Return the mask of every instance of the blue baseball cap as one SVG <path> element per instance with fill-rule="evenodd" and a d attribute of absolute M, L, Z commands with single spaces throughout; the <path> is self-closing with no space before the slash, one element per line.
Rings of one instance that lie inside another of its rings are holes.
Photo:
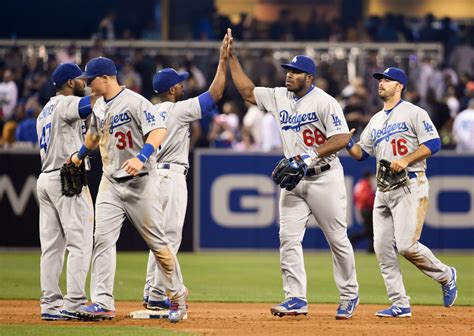
<path fill-rule="evenodd" d="M 314 61 L 309 57 L 304 55 L 297 55 L 292 59 L 290 63 L 285 64 L 281 64 L 282 67 L 286 69 L 292 69 L 304 72 L 314 76 L 316 75 L 316 65 Z"/>
<path fill-rule="evenodd" d="M 386 78 L 391 80 L 396 81 L 402 84 L 403 84 L 405 88 L 408 82 L 408 79 L 404 71 L 398 68 L 392 67 L 390 67 L 386 69 L 381 73 L 374 73 L 373 76 L 375 79 L 379 80 L 383 78 Z"/>
<path fill-rule="evenodd" d="M 105 57 L 97 57 L 92 59 L 87 63 L 85 67 L 85 71 L 80 78 L 83 79 L 87 79 L 102 76 L 117 76 L 117 69 L 114 62 L 110 59 Z"/>
<path fill-rule="evenodd" d="M 53 71 L 52 75 L 52 79 L 53 83 L 56 87 L 60 87 L 69 80 L 74 79 L 82 75 L 83 73 L 79 66 L 77 64 L 71 63 L 62 63 Z"/>
<path fill-rule="evenodd" d="M 189 76 L 189 72 L 184 72 L 178 73 L 175 69 L 171 68 L 164 68 L 156 73 L 153 78 L 152 85 L 153 83 L 153 88 L 156 93 L 161 94 L 165 92 L 175 85 L 186 80 Z"/>

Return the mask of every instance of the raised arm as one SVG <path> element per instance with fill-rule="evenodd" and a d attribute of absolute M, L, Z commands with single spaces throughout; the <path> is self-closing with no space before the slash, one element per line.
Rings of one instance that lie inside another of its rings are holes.
<path fill-rule="evenodd" d="M 229 56 L 231 76 L 234 83 L 242 98 L 246 101 L 256 106 L 256 100 L 254 95 L 254 91 L 255 85 L 251 80 L 244 72 L 241 66 L 239 61 L 233 51 L 233 40 L 232 33 L 230 27 L 227 34 L 230 38 L 228 52 Z"/>
<path fill-rule="evenodd" d="M 219 61 L 216 72 L 215 76 L 208 90 L 213 99 L 214 102 L 218 102 L 222 97 L 225 86 L 226 81 L 227 65 L 227 61 L 229 57 L 229 43 L 230 37 L 226 34 L 222 42 L 220 49 L 220 54 Z"/>

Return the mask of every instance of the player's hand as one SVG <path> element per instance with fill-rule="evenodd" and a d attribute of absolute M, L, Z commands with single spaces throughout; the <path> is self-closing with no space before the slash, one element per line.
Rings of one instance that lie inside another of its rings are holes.
<path fill-rule="evenodd" d="M 228 43 L 228 57 L 232 57 L 234 56 L 233 51 L 233 38 L 231 28 L 227 28 L 227 34 L 229 42 Z"/>
<path fill-rule="evenodd" d="M 228 34 L 226 34 L 223 39 L 221 44 L 220 51 L 220 60 L 227 61 L 227 60 L 229 56 L 229 38 Z"/>
<path fill-rule="evenodd" d="M 81 165 L 82 161 L 78 158 L 78 154 L 76 153 L 74 153 L 71 157 L 71 162 L 75 164 L 78 168 Z"/>
<path fill-rule="evenodd" d="M 395 160 L 391 162 L 391 168 L 393 172 L 397 173 L 401 171 L 407 167 L 408 166 L 408 162 L 407 162 L 403 159 L 399 159 L 401 160 Z"/>
<path fill-rule="evenodd" d="M 136 176 L 143 167 L 144 165 L 142 161 L 135 157 L 126 161 L 122 166 L 123 169 L 129 174 L 133 176 Z"/>

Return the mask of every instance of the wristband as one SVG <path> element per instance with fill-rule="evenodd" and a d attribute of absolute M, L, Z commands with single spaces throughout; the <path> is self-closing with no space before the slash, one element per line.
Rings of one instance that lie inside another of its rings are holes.
<path fill-rule="evenodd" d="M 154 146 L 148 143 L 145 143 L 145 144 L 141 150 L 136 156 L 141 162 L 145 163 L 153 153 L 155 151 Z"/>
<path fill-rule="evenodd" d="M 355 144 L 354 140 L 351 138 L 353 137 L 351 137 L 347 146 L 346 145 L 346 149 L 350 150 Z"/>
<path fill-rule="evenodd" d="M 92 150 L 87 148 L 85 145 L 86 144 L 83 144 L 77 154 L 78 158 L 78 159 L 82 161 L 86 156 L 92 152 Z"/>
<path fill-rule="evenodd" d="M 305 163 L 305 164 L 309 166 L 312 164 L 313 160 L 317 159 L 319 156 L 318 152 L 315 150 L 310 150 L 310 151 L 306 153 L 300 154 L 301 158 Z"/>

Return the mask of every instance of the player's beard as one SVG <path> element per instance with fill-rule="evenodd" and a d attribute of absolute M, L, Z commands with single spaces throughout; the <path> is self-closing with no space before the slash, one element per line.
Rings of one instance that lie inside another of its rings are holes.
<path fill-rule="evenodd" d="M 386 101 L 390 100 L 393 96 L 394 94 L 394 90 L 389 90 L 385 89 L 378 92 L 378 94 L 380 99 L 385 102 Z"/>
<path fill-rule="evenodd" d="M 288 92 L 289 91 L 294 93 L 299 92 L 304 89 L 305 85 L 305 81 L 304 80 L 300 81 L 294 80 L 293 83 L 293 87 L 290 87 L 287 85 Z"/>
<path fill-rule="evenodd" d="M 184 90 L 181 90 L 181 92 L 175 96 L 176 102 L 181 101 L 184 99 L 185 94 Z"/>
<path fill-rule="evenodd" d="M 84 97 L 85 95 L 85 86 L 81 86 L 79 83 L 75 82 L 74 81 L 73 94 L 74 95 L 80 97 Z"/>

